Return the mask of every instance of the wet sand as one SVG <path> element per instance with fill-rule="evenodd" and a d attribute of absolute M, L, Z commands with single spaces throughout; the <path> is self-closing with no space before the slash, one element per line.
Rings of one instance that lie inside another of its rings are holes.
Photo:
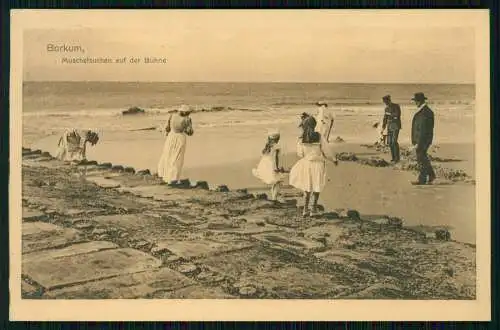
<path fill-rule="evenodd" d="M 450 182 L 443 180 L 431 186 L 414 186 L 409 183 L 417 178 L 416 172 L 398 170 L 391 167 L 373 167 L 350 162 L 340 162 L 338 166 L 328 165 L 328 182 L 320 197 L 320 203 L 330 209 L 343 208 L 354 208 L 365 214 L 389 214 L 403 218 L 408 226 L 444 227 L 449 229 L 457 240 L 476 244 L 476 215 L 475 200 L 476 192 L 475 185 L 462 182 Z M 253 191 L 268 192 L 269 188 L 251 175 L 251 168 L 257 165 L 258 159 L 222 166 L 201 167 L 185 170 L 185 176 L 192 178 L 210 178 L 210 182 L 227 184 L 231 188 L 249 188 Z M 434 154 L 444 159 L 455 159 L 461 161 L 440 163 L 434 161 L 433 166 L 462 170 L 474 177 L 474 152 L 473 145 L 463 144 L 442 144 Z M 352 152 L 361 157 L 371 157 L 375 156 L 390 160 L 390 155 L 356 145 L 346 144 L 334 146 L 336 152 Z M 285 164 L 292 166 L 298 158 L 291 153 L 285 160 Z"/>

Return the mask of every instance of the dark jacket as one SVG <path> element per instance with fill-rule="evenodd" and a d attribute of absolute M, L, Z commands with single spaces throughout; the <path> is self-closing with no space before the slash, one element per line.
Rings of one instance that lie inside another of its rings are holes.
<path fill-rule="evenodd" d="M 394 103 L 392 103 L 386 107 L 385 110 L 383 121 L 383 125 L 382 127 L 384 130 L 387 125 L 388 130 L 394 130 L 401 129 L 401 110 L 399 105 Z"/>
<path fill-rule="evenodd" d="M 420 147 L 427 148 L 431 145 L 433 140 L 434 122 L 434 114 L 432 110 L 426 105 L 414 115 L 412 122 L 412 132 L 411 137 L 413 145 L 417 145 Z"/>

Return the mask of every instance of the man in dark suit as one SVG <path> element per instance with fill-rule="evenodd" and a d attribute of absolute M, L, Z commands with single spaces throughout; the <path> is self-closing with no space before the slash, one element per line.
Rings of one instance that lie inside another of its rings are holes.
<path fill-rule="evenodd" d="M 391 152 L 392 162 L 396 163 L 400 161 L 400 151 L 398 141 L 399 132 L 401 128 L 401 110 L 399 105 L 392 102 L 390 95 L 385 95 L 382 99 L 386 106 L 384 115 L 383 119 L 382 132 L 383 132 L 387 126 L 387 142 L 390 148 Z"/>
<path fill-rule="evenodd" d="M 430 184 L 435 180 L 436 176 L 429 159 L 427 152 L 433 141 L 434 121 L 434 113 L 428 106 L 426 103 L 427 98 L 425 97 L 424 93 L 418 92 L 420 93 L 415 93 L 412 99 L 418 107 L 418 112 L 414 115 L 412 123 L 412 132 L 411 137 L 412 145 L 415 146 L 417 160 L 420 172 L 417 181 L 411 183 L 417 185 Z"/>

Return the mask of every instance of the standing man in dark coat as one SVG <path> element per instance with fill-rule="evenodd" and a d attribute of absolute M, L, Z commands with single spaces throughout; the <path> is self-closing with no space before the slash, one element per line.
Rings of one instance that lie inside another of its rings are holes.
<path fill-rule="evenodd" d="M 398 141 L 399 132 L 401 128 L 401 110 L 399 104 L 392 103 L 390 95 L 385 95 L 382 99 L 386 106 L 384 115 L 383 119 L 382 132 L 383 132 L 387 126 L 388 140 L 387 142 L 390 148 L 391 152 L 392 162 L 396 163 L 400 161 L 400 151 Z"/>
<path fill-rule="evenodd" d="M 418 107 L 418 112 L 414 115 L 412 123 L 412 133 L 411 135 L 412 145 L 415 146 L 417 160 L 420 172 L 417 181 L 411 183 L 417 185 L 430 184 L 435 180 L 436 176 L 429 159 L 427 152 L 433 141 L 434 121 L 434 113 L 428 106 L 426 103 L 427 98 L 425 97 L 424 93 L 418 92 L 420 93 L 415 93 L 412 99 Z"/>

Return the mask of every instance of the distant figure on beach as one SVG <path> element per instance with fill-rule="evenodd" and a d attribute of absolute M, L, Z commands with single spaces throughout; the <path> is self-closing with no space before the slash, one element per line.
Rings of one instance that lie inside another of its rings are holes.
<path fill-rule="evenodd" d="M 192 111 L 192 109 L 186 105 L 182 105 L 178 111 L 178 112 L 171 115 L 164 129 L 166 137 L 162 154 L 158 164 L 158 176 L 162 178 L 165 183 L 172 184 L 178 182 L 181 176 L 184 163 L 184 158 L 186 150 L 187 136 L 192 136 L 194 132 L 192 125 L 192 121 L 189 116 Z"/>
<path fill-rule="evenodd" d="M 307 216 L 308 212 L 311 217 L 317 213 L 317 204 L 319 196 L 325 185 L 326 181 L 326 160 L 328 160 L 321 145 L 325 142 L 320 133 L 315 131 L 316 125 L 316 121 L 312 116 L 304 119 L 301 125 L 302 129 L 302 135 L 299 140 L 298 147 L 298 156 L 302 158 L 292 167 L 289 177 L 289 183 L 294 187 L 304 192 L 304 203 L 303 216 Z M 309 209 L 311 194 L 313 199 L 310 210 Z M 334 163 L 337 164 L 336 160 Z"/>
<path fill-rule="evenodd" d="M 400 151 L 398 142 L 399 132 L 401 128 L 401 110 L 399 105 L 392 102 L 390 95 L 385 95 L 382 99 L 386 106 L 385 108 L 382 127 L 381 133 L 383 136 L 385 131 L 387 128 L 387 144 L 389 145 L 391 152 L 392 162 L 396 163 L 400 161 Z"/>
<path fill-rule="evenodd" d="M 329 135 L 333 129 L 334 119 L 333 115 L 328 111 L 328 104 L 325 102 L 317 102 L 318 111 L 316 116 L 316 120 L 318 125 L 317 129 L 320 134 L 324 137 L 327 142 L 329 142 Z"/>
<path fill-rule="evenodd" d="M 262 152 L 262 157 L 256 168 L 252 169 L 253 175 L 265 183 L 271 186 L 271 200 L 277 201 L 281 183 L 282 183 L 284 170 L 280 165 L 281 156 L 281 148 L 279 143 L 280 137 L 280 133 L 276 130 L 270 130 L 268 133 L 267 141 Z"/>
<path fill-rule="evenodd" d="M 99 137 L 97 133 L 90 130 L 80 131 L 73 129 L 66 129 L 58 141 L 58 150 L 56 158 L 63 161 L 70 161 L 68 162 L 86 160 L 86 146 L 88 142 L 93 146 L 97 144 L 99 140 Z"/>
<path fill-rule="evenodd" d="M 424 93 L 418 92 L 420 93 L 415 93 L 412 99 L 418 107 L 418 111 L 414 116 L 412 122 L 411 140 L 416 152 L 416 156 L 419 169 L 419 175 L 417 181 L 412 182 L 412 184 L 417 185 L 431 184 L 435 180 L 436 176 L 429 159 L 427 152 L 433 141 L 434 119 L 434 113 L 428 106 L 426 102 L 427 98 Z"/>

